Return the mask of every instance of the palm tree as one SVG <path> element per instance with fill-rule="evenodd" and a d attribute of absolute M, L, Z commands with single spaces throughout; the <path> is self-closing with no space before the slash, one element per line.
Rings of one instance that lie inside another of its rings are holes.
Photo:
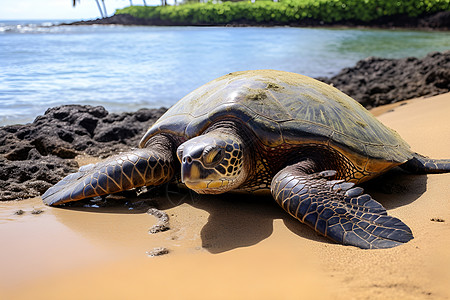
<path fill-rule="evenodd" d="M 99 10 L 102 18 L 106 17 L 105 16 L 101 8 L 100 4 L 98 0 L 95 0 Z"/>
<path fill-rule="evenodd" d="M 104 2 L 104 0 L 102 0 L 104 9 L 105 11 L 105 13 L 103 13 L 103 11 L 98 0 L 95 0 L 97 4 L 98 8 L 100 12 L 101 18 L 105 18 L 103 17 L 107 16 L 106 9 Z M 77 2 L 81 1 L 79 0 L 73 0 L 73 6 L 75 7 Z M 131 3 L 131 0 L 130 1 Z"/>
<path fill-rule="evenodd" d="M 109 16 L 107 14 L 105 3 L 104 0 L 102 0 L 102 1 L 104 12 L 105 17 Z M 97 2 L 98 4 L 98 0 L 96 0 Z"/>

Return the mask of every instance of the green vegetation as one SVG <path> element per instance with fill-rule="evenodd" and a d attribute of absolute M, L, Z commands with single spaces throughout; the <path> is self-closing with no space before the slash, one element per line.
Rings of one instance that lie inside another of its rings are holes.
<path fill-rule="evenodd" d="M 192 3 L 176 6 L 162 6 L 152 7 L 132 6 L 117 10 L 115 14 L 129 14 L 135 17 L 157 22 L 192 25 L 205 24 L 249 23 L 262 24 L 266 23 L 285 24 L 294 24 L 309 19 L 319 20 L 328 23 L 350 20 L 368 22 L 384 16 L 403 15 L 414 17 L 427 13 L 450 10 L 450 0 L 280 0 L 280 2 L 264 1 L 257 1 L 253 4 L 249 1 L 213 3 Z"/>

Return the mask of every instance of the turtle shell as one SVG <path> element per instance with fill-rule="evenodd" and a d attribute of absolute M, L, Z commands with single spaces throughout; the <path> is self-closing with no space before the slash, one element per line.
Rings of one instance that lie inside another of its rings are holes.
<path fill-rule="evenodd" d="M 287 144 L 295 145 L 309 143 L 331 144 L 366 157 L 398 163 L 403 163 L 412 157 L 409 147 L 395 131 L 385 126 L 355 100 L 331 86 L 311 78 L 294 73 L 271 70 L 258 70 L 231 73 L 209 82 L 190 93 L 173 106 L 150 128 L 141 140 L 140 146 L 144 147 L 149 138 L 159 133 L 165 133 L 189 139 L 201 134 L 212 124 L 220 120 L 239 120 L 252 131 L 262 144 L 268 147 L 276 147 Z"/>

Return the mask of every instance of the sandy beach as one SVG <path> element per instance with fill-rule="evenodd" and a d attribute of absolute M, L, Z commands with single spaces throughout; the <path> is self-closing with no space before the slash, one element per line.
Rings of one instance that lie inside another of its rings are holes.
<path fill-rule="evenodd" d="M 450 299 L 450 174 L 412 175 L 395 169 L 367 186 L 366 190 L 387 209 L 389 214 L 399 218 L 411 227 L 415 238 L 406 244 L 395 248 L 382 250 L 366 250 L 335 244 L 320 236 L 288 215 L 270 198 L 229 195 L 217 196 L 200 196 L 187 191 L 167 194 L 157 199 L 160 208 L 170 216 L 170 230 L 150 235 L 147 230 L 158 221 L 155 217 L 146 214 L 146 210 L 117 208 L 48 208 L 38 198 L 0 203 L 0 299 L 295 299 L 427 299 Z M 411 146 L 414 151 L 433 158 L 450 158 L 450 93 L 424 99 L 417 99 L 378 108 L 372 111 L 383 123 L 397 131 Z M 171 253 L 158 257 L 149 257 L 146 253 L 158 247 L 166 247 Z"/>

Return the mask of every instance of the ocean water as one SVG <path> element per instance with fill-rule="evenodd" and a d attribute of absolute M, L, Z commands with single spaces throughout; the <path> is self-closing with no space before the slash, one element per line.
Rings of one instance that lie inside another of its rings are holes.
<path fill-rule="evenodd" d="M 58 23 L 47 21 L 0 21 L 0 125 L 30 122 L 49 107 L 65 104 L 103 105 L 111 112 L 133 111 L 143 107 L 168 107 L 197 87 L 215 78 L 233 71 L 269 68 L 295 72 L 310 76 L 332 76 L 343 68 L 353 66 L 358 60 L 371 56 L 398 58 L 410 56 L 422 57 L 432 51 L 442 51 L 450 49 L 450 35 L 446 32 L 432 32 L 401 30 L 333 29 L 294 28 L 280 27 L 269 28 L 187 27 L 94 26 L 50 26 Z"/>

